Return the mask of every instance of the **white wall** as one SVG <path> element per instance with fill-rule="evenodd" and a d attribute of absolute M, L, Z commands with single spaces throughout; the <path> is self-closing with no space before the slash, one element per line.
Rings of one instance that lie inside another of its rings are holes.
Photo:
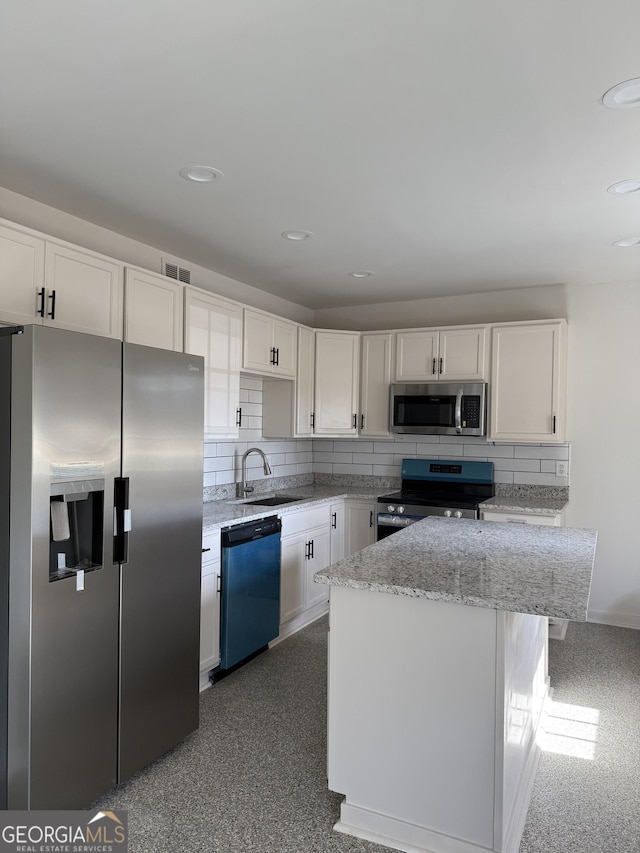
<path fill-rule="evenodd" d="M 162 251 L 162 247 L 151 247 L 6 189 L 0 186 L 0 217 L 113 258 L 122 262 L 160 273 L 162 257 L 174 259 L 192 271 L 191 283 L 196 286 L 260 309 L 268 311 L 301 323 L 310 324 L 314 315 L 311 310 L 194 264 L 187 259 L 176 258 Z"/>
<path fill-rule="evenodd" d="M 640 628 L 640 551 L 637 538 L 640 525 L 640 303 L 640 284 L 634 284 L 572 287 L 568 289 L 569 359 L 568 433 L 572 444 L 571 492 L 567 523 L 573 526 L 598 529 L 597 556 L 589 610 L 590 619 Z"/>

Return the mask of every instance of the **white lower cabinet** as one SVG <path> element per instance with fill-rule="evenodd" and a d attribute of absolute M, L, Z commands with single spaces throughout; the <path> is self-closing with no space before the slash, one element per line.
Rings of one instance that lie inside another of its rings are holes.
<path fill-rule="evenodd" d="M 200 689 L 202 690 L 209 686 L 209 671 L 217 666 L 220 661 L 220 588 L 219 584 L 221 559 L 220 544 L 220 531 L 203 536 L 201 592 L 200 651 Z"/>
<path fill-rule="evenodd" d="M 290 634 L 314 618 L 327 608 L 329 589 L 328 585 L 316 584 L 313 579 L 316 572 L 331 563 L 330 506 L 326 505 L 284 514 L 282 518 L 281 585 L 280 637 Z"/>
<path fill-rule="evenodd" d="M 330 564 L 333 564 L 343 559 L 345 555 L 345 501 L 341 501 L 330 504 L 330 537 Z"/>
<path fill-rule="evenodd" d="M 345 549 L 344 556 L 348 556 L 376 542 L 376 501 L 358 501 L 346 500 L 345 505 L 345 513 L 346 517 L 345 528 Z"/>

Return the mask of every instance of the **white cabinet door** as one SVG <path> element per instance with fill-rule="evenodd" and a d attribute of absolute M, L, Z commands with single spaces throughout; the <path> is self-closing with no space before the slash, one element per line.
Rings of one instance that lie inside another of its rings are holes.
<path fill-rule="evenodd" d="M 389 391 L 391 378 L 392 337 L 391 333 L 362 334 L 361 347 L 360 401 L 359 433 L 362 436 L 388 436 L 390 413 Z"/>
<path fill-rule="evenodd" d="M 359 344 L 359 333 L 321 331 L 316 333 L 315 404 L 315 435 L 357 435 Z"/>
<path fill-rule="evenodd" d="M 331 518 L 330 525 L 330 564 L 336 563 L 344 558 L 345 554 L 345 506 L 344 501 L 333 503 L 330 507 Z"/>
<path fill-rule="evenodd" d="M 345 556 L 349 556 L 375 542 L 376 532 L 376 503 L 372 501 L 346 501 L 346 535 Z"/>
<path fill-rule="evenodd" d="M 200 672 L 205 673 L 217 666 L 220 661 L 220 592 L 219 588 L 220 566 L 220 532 L 204 536 L 203 543 L 201 593 L 200 648 Z"/>
<path fill-rule="evenodd" d="M 295 435 L 300 437 L 313 435 L 315 368 L 315 335 L 313 329 L 299 326 L 298 333 L 297 368 L 295 387 Z"/>
<path fill-rule="evenodd" d="M 483 381 L 486 377 L 486 330 L 483 326 L 479 328 L 465 328 L 441 330 L 439 334 L 439 350 L 438 361 L 439 379 L 446 381 L 468 380 Z"/>
<path fill-rule="evenodd" d="M 272 373 L 278 376 L 295 378 L 296 372 L 297 340 L 297 325 L 280 319 L 275 319 L 273 323 L 273 345 L 276 351 L 276 363 L 273 367 Z"/>
<path fill-rule="evenodd" d="M 57 327 L 121 339 L 123 328 L 123 265 L 107 257 L 54 242 L 46 242 L 45 285 L 47 292 L 45 311 L 45 324 Z"/>
<path fill-rule="evenodd" d="M 305 608 L 306 585 L 305 581 L 306 567 L 305 553 L 307 538 L 306 532 L 282 538 L 281 549 L 281 585 L 280 624 L 283 625 L 303 612 Z"/>
<path fill-rule="evenodd" d="M 183 316 L 184 286 L 166 277 L 128 266 L 125 273 L 124 341 L 183 352 Z"/>
<path fill-rule="evenodd" d="M 404 382 L 418 381 L 422 382 L 467 380 L 472 381 L 480 381 L 486 379 L 486 327 L 456 327 L 439 329 L 406 331 L 397 333 L 396 352 L 396 381 Z"/>
<path fill-rule="evenodd" d="M 239 382 L 242 341 L 242 308 L 237 304 L 189 286 L 185 288 L 185 351 L 203 356 L 205 360 L 205 437 L 216 438 L 238 438 L 239 393 Z"/>
<path fill-rule="evenodd" d="M 566 349 L 566 320 L 510 324 L 495 326 L 492 331 L 492 377 L 490 389 L 490 418 L 488 439 L 499 441 L 554 443 L 564 441 L 565 419 Z"/>
<path fill-rule="evenodd" d="M 325 584 L 317 584 L 314 580 L 315 573 L 331 564 L 331 556 L 330 534 L 329 530 L 321 528 L 310 531 L 306 549 L 306 593 L 305 600 L 307 609 L 328 602 L 329 596 L 329 586 Z"/>
<path fill-rule="evenodd" d="M 269 314 L 245 308 L 244 320 L 243 370 L 271 376 L 295 378 L 297 342 L 297 328 L 295 324 Z"/>
<path fill-rule="evenodd" d="M 437 379 L 438 330 L 417 330 L 413 331 L 399 332 L 396 337 L 396 381 L 400 382 L 423 381 L 433 381 Z"/>
<path fill-rule="evenodd" d="M 0 321 L 7 324 L 43 323 L 43 318 L 35 312 L 42 310 L 44 315 L 45 295 L 44 284 L 45 240 L 0 224 Z"/>

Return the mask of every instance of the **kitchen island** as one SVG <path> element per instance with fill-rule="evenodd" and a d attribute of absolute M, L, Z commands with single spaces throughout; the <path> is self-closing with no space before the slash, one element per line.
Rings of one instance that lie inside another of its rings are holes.
<path fill-rule="evenodd" d="M 585 621 L 597 537 L 594 531 L 495 523 L 430 517 L 316 574 L 316 582 L 331 584 L 328 704 L 328 788 L 345 796 L 335 829 L 401 850 L 464 853 L 488 850 L 517 853 L 540 752 L 536 737 L 549 687 L 547 664 L 547 616 Z"/>

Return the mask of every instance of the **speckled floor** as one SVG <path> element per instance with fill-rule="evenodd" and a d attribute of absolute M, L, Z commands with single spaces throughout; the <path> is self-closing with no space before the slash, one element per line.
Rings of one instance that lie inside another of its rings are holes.
<path fill-rule="evenodd" d="M 219 853 L 381 853 L 388 849 L 333 832 L 341 798 L 326 790 L 326 619 L 322 619 L 228 677 L 201 696 L 201 728 L 187 741 L 93 805 L 102 808 L 129 810 L 130 853 L 177 853 L 181 851 Z M 556 707 L 564 727 L 561 734 L 549 739 L 549 748 L 572 753 L 544 752 L 542 757 L 519 853 L 639 853 L 640 843 L 640 631 L 570 623 L 565 640 L 551 643 L 550 662 Z"/>

